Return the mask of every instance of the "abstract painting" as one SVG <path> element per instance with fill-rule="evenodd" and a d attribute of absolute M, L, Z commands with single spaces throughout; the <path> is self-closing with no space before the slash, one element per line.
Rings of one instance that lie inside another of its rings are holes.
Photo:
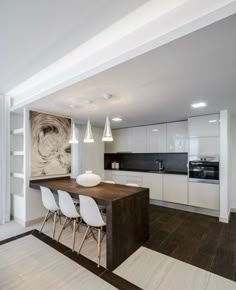
<path fill-rule="evenodd" d="M 65 175 L 71 173 L 71 145 L 69 142 L 71 134 L 71 119 L 58 116 L 54 116 L 46 113 L 32 111 L 30 112 L 31 126 L 31 177 L 44 177 L 58 175 Z"/>

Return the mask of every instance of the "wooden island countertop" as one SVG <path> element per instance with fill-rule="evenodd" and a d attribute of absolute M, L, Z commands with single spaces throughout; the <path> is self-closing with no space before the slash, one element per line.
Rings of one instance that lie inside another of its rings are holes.
<path fill-rule="evenodd" d="M 149 239 L 149 218 L 148 214 L 149 202 L 149 188 L 137 187 L 115 184 L 101 183 L 94 187 L 84 187 L 77 184 L 75 179 L 65 178 L 54 178 L 52 179 L 34 180 L 30 181 L 30 188 L 39 189 L 41 185 L 49 188 L 53 191 L 62 190 L 66 191 L 74 197 L 78 197 L 79 194 L 89 196 L 95 199 L 97 203 L 106 206 L 107 224 L 106 231 L 107 241 L 106 246 L 107 244 L 107 268 L 112 271 L 117 267 L 135 251 Z"/>

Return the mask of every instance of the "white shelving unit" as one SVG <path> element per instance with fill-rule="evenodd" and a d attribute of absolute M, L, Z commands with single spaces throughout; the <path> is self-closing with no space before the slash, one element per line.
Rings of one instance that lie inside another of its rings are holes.
<path fill-rule="evenodd" d="M 23 112 L 19 113 L 12 112 L 10 120 L 10 140 L 11 162 L 10 168 L 11 174 L 11 181 L 10 185 L 11 197 L 11 214 L 14 219 L 19 222 L 24 221 L 25 217 L 25 174 L 25 158 L 24 137 L 25 139 L 24 131 L 25 133 L 24 126 L 24 116 Z"/>

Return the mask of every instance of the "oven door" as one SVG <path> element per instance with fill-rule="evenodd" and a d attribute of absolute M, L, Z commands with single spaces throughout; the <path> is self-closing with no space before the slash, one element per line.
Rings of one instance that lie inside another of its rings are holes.
<path fill-rule="evenodd" d="M 219 183 L 219 162 L 201 161 L 190 161 L 189 164 L 189 181 L 192 182 L 211 183 Z"/>

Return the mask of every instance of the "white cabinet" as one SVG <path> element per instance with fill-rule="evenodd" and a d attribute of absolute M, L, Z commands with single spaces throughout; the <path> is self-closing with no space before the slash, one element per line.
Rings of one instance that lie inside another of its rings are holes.
<path fill-rule="evenodd" d="M 146 187 L 150 189 L 150 199 L 162 200 L 163 198 L 163 174 L 148 173 L 144 173 L 143 176 L 143 187 Z"/>
<path fill-rule="evenodd" d="M 112 174 L 112 179 L 115 183 L 120 184 L 126 184 L 127 182 L 127 172 L 123 171 L 117 171 L 119 172 L 113 171 Z"/>
<path fill-rule="evenodd" d="M 168 123 L 167 126 L 167 152 L 188 152 L 188 125 L 187 121 L 181 121 L 183 122 L 178 122 Z"/>
<path fill-rule="evenodd" d="M 146 153 L 147 151 L 147 126 L 144 126 L 140 127 L 134 127 L 132 130 L 132 152 L 135 153 Z"/>
<path fill-rule="evenodd" d="M 154 153 L 162 153 L 166 152 L 166 124 L 159 124 L 155 125 L 147 126 L 147 152 Z"/>
<path fill-rule="evenodd" d="M 132 152 L 132 137 L 133 132 L 132 128 L 125 128 L 127 129 L 122 129 L 112 130 L 113 138 L 114 141 L 112 142 L 105 142 L 105 152 L 108 153 L 127 152 Z"/>
<path fill-rule="evenodd" d="M 109 181 L 113 180 L 112 179 L 112 171 L 110 170 L 104 170 L 104 181 L 108 180 Z"/>
<path fill-rule="evenodd" d="M 195 137 L 189 139 L 189 155 L 207 156 L 218 155 L 220 154 L 219 149 L 220 151 L 219 145 L 220 147 L 219 137 Z"/>
<path fill-rule="evenodd" d="M 218 210 L 219 208 L 219 184 L 215 184 L 199 183 L 189 182 L 189 205 L 198 207 L 211 209 Z"/>
<path fill-rule="evenodd" d="M 188 188 L 188 180 L 187 176 L 184 175 L 164 174 L 163 181 L 163 200 L 165 201 L 172 202 L 176 203 L 187 204 Z"/>
<path fill-rule="evenodd" d="M 219 115 L 217 114 L 213 114 L 211 115 L 201 116 L 197 117 L 193 117 L 188 119 L 188 129 L 189 137 L 215 137 L 219 136 Z"/>

